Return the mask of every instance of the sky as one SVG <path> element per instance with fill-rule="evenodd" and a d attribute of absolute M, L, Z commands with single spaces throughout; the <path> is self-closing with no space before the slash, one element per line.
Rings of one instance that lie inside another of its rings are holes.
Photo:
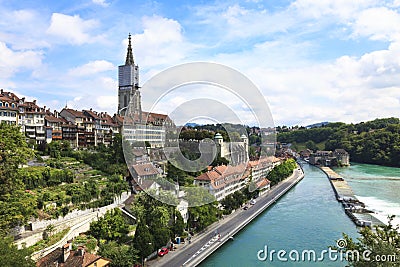
<path fill-rule="evenodd" d="M 125 63 L 128 32 L 132 34 L 134 58 L 140 69 L 140 85 L 165 69 L 184 63 L 197 62 L 212 62 L 222 64 L 234 69 L 246 76 L 256 85 L 268 104 L 276 125 L 306 125 L 323 121 L 359 122 L 384 117 L 400 117 L 400 0 L 324 0 L 262 1 L 254 0 L 232 1 L 150 1 L 120 0 L 30 1 L 0 0 L 0 88 L 13 92 L 30 100 L 37 99 L 39 105 L 61 110 L 65 106 L 81 110 L 91 108 L 113 114 L 117 112 L 118 66 Z M 185 97 L 202 98 L 210 96 L 210 85 L 206 90 L 193 86 L 182 90 L 182 94 L 170 94 L 156 112 L 169 112 L 186 101 Z M 143 109 L 148 110 L 155 104 L 150 102 L 152 90 L 142 90 Z M 236 105 L 234 111 L 243 114 L 248 110 L 242 105 Z M 230 102 L 229 98 L 219 97 L 221 103 Z M 216 87 L 213 92 L 216 98 L 221 95 Z"/>

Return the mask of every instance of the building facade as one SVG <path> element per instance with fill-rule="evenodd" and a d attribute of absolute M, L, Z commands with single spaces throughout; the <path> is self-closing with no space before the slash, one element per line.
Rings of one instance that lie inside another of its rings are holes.
<path fill-rule="evenodd" d="M 223 165 L 215 167 L 202 174 L 194 179 L 194 185 L 203 187 L 207 189 L 211 195 L 215 197 L 218 202 L 227 196 L 239 190 L 243 189 L 250 180 L 250 171 L 248 167 L 244 163 L 239 165 L 234 166 L 228 165 L 230 166 Z"/>
<path fill-rule="evenodd" d="M 14 95 L 14 94 L 10 92 L 6 92 L 2 89 L 1 88 L 0 101 L 0 123 L 5 123 L 13 125 L 17 125 L 18 123 L 18 104 L 19 98 Z"/>

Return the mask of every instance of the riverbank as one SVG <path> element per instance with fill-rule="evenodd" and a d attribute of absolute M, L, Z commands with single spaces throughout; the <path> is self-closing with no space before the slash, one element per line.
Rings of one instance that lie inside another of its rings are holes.
<path fill-rule="evenodd" d="M 286 193 L 304 177 L 304 172 L 299 166 L 291 176 L 287 178 L 277 185 L 271 188 L 269 192 L 257 198 L 257 202 L 250 208 L 246 210 L 241 209 L 213 224 L 200 234 L 195 235 L 192 239 L 190 244 L 187 243 L 178 247 L 178 249 L 169 253 L 162 258 L 158 258 L 147 263 L 148 266 L 195 266 L 199 264 L 210 255 L 228 241 L 234 239 L 234 235 L 242 229 L 255 218 L 278 200 L 282 196 Z M 214 234 L 218 232 L 220 236 Z"/>

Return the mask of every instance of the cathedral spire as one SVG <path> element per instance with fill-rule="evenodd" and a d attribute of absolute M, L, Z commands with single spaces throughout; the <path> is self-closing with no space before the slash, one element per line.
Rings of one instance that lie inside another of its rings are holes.
<path fill-rule="evenodd" d="M 133 56 L 131 42 L 131 35 L 129 32 L 129 36 L 128 38 L 129 42 L 128 45 L 126 58 L 125 65 L 134 65 L 134 61 Z"/>

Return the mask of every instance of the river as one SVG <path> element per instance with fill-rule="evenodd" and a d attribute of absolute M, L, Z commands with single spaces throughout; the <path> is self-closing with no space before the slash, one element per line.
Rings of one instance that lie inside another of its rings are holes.
<path fill-rule="evenodd" d="M 343 231 L 353 237 L 358 237 L 357 228 L 345 214 L 340 203 L 336 200 L 328 179 L 322 171 L 305 163 L 304 168 L 305 178 L 284 196 L 273 206 L 263 213 L 234 237 L 233 241 L 227 243 L 204 261 L 200 266 L 343 266 L 347 265 L 339 259 L 331 260 L 325 253 L 323 262 L 302 261 L 300 256 L 299 261 L 291 260 L 288 254 L 293 250 L 297 251 L 300 255 L 305 250 L 314 250 L 319 259 L 320 252 L 327 249 L 331 245 L 335 245 L 335 240 L 340 239 Z M 384 218 L 387 213 L 400 215 L 400 169 L 364 164 L 352 164 L 352 166 L 334 170 L 346 177 L 356 195 L 372 209 L 380 212 Z M 266 245 L 268 254 L 273 250 L 284 250 L 288 253 L 284 256 L 288 261 L 279 261 L 275 253 L 272 261 L 270 255 L 264 261 L 258 260 L 257 253 L 261 250 L 265 250 Z M 296 254 L 292 254 L 292 258 L 296 259 Z"/>

